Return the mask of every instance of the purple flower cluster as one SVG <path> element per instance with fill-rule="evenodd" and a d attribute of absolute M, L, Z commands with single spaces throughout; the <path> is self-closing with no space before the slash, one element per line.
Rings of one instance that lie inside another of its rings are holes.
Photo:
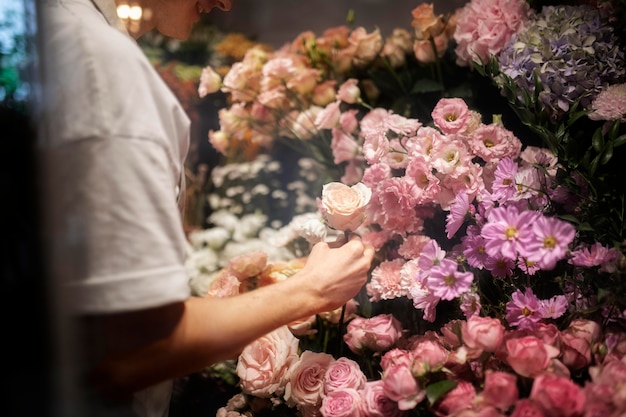
<path fill-rule="evenodd" d="M 598 10 L 585 6 L 547 6 L 527 23 L 526 28 L 518 33 L 498 56 L 500 70 L 518 86 L 518 99 L 525 100 L 521 92 L 526 91 L 532 98 L 535 91 L 537 77 L 542 89 L 538 94 L 539 100 L 552 119 L 557 119 L 569 110 L 572 105 L 579 100 L 582 109 L 587 109 L 603 87 L 622 81 L 625 74 L 625 59 L 612 28 Z"/>

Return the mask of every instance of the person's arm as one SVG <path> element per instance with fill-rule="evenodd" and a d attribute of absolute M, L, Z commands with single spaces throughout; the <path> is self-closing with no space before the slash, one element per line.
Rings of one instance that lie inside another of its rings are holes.
<path fill-rule="evenodd" d="M 337 308 L 353 297 L 365 283 L 374 252 L 373 248 L 364 246 L 358 238 L 354 238 L 340 248 L 331 248 L 325 243 L 318 244 L 313 249 L 304 268 L 292 277 L 282 282 L 233 297 L 221 299 L 203 298 L 191 298 L 185 302 L 139 313 L 117 315 L 108 318 L 109 338 L 133 337 L 136 341 L 124 340 L 129 345 L 108 357 L 99 367 L 92 381 L 110 395 L 118 396 L 130 393 L 164 380 L 189 374 L 221 360 L 234 358 L 250 342 L 279 327 L 300 318 Z M 145 331 L 157 327 L 164 329 L 164 334 L 151 334 Z"/>

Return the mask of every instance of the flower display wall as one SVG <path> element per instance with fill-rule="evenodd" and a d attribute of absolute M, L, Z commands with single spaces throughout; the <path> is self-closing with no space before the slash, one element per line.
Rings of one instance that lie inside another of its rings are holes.
<path fill-rule="evenodd" d="M 432 4 L 422 3 L 407 11 L 407 26 L 385 36 L 377 29 L 334 27 L 321 34 L 305 32 L 274 53 L 253 48 L 222 79 L 212 67 L 205 68 L 200 87 L 201 96 L 220 90 L 229 96 L 230 104 L 219 112 L 220 129 L 210 132 L 209 141 L 225 156 L 251 145 L 270 152 L 279 144 L 292 147 L 326 167 L 312 196 L 321 198 L 316 208 L 305 210 L 279 229 L 281 244 L 298 248 L 296 258 L 306 257 L 307 247 L 339 229 L 358 233 L 378 251 L 366 287 L 342 312 L 329 312 L 283 328 L 251 344 L 236 363 L 237 386 L 242 390 L 218 411 L 217 416 L 264 415 L 334 416 L 621 416 L 626 410 L 625 313 L 626 309 L 624 187 L 620 171 L 626 139 L 624 89 L 626 78 L 621 14 L 626 8 L 624 1 L 544 6 L 520 0 L 472 1 L 452 15 L 437 15 Z M 340 207 L 365 208 L 354 222 L 333 223 L 325 195 L 330 189 L 359 190 L 357 198 L 342 197 Z M 242 281 L 266 284 L 267 264 L 238 278 L 235 291 L 203 295 L 232 296 L 246 288 Z"/>

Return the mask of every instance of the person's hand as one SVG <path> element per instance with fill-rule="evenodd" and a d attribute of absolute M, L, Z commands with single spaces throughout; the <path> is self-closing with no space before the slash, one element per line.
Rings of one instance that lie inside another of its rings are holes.
<path fill-rule="evenodd" d="M 302 271 L 301 277 L 305 282 L 305 287 L 311 290 L 312 296 L 317 298 L 316 303 L 319 312 L 329 311 L 340 307 L 357 294 L 361 288 L 367 281 L 367 276 L 374 254 L 374 248 L 363 243 L 358 235 L 351 235 L 347 243 L 343 237 L 336 243 L 318 243 L 313 248 Z"/>

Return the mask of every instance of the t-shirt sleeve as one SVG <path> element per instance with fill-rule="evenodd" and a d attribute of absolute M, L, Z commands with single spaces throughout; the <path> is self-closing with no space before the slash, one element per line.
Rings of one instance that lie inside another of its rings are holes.
<path fill-rule="evenodd" d="M 176 196 L 178 181 L 171 156 L 159 142 L 136 138 L 108 137 L 77 140 L 48 152 L 45 190 L 51 207 L 44 207 L 53 230 L 49 230 L 51 271 L 62 284 L 61 299 L 64 307 L 75 313 L 107 313 L 154 307 L 186 299 L 190 293 L 187 274 L 184 266 L 185 238 Z"/>

